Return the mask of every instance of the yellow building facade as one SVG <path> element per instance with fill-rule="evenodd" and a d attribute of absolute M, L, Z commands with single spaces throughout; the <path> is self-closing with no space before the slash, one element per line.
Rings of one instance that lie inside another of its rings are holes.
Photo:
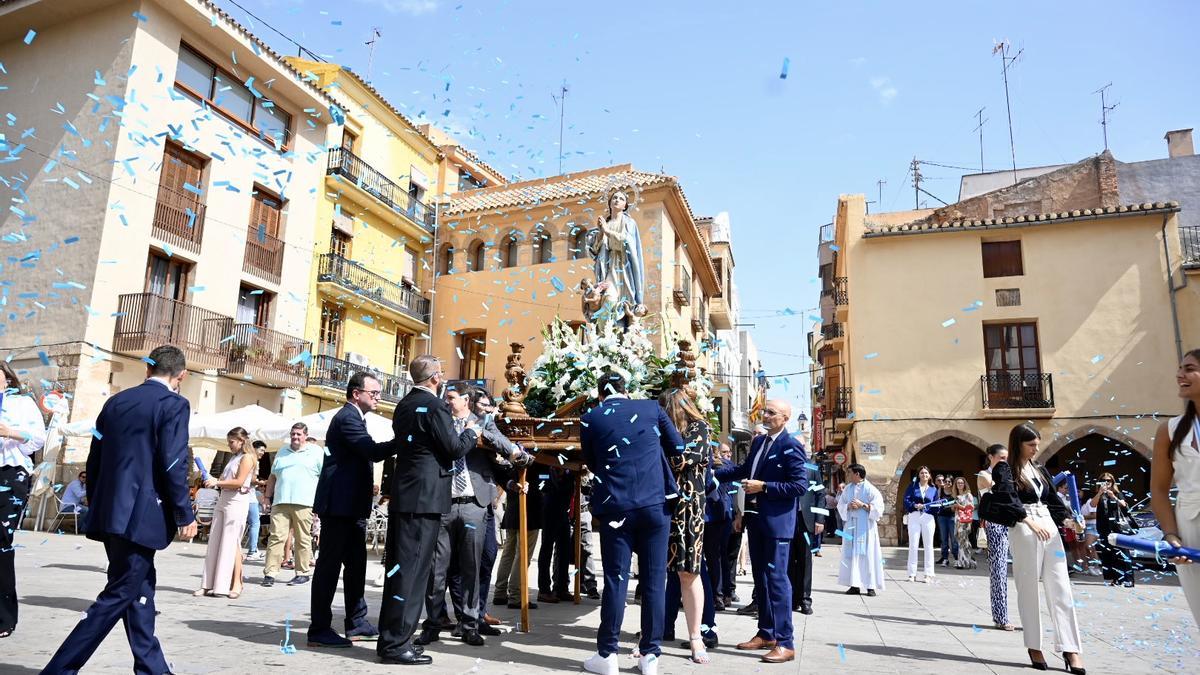
<path fill-rule="evenodd" d="M 1148 492 L 1149 456 L 1158 422 L 1182 409 L 1173 384 L 1180 350 L 1200 344 L 1200 295 L 1195 292 L 1200 260 L 1188 261 L 1180 244 L 1179 203 L 1119 204 L 1111 157 L 1102 156 L 935 211 L 866 214 L 864 195 L 843 195 L 820 243 L 822 324 L 812 348 L 815 361 L 814 418 L 825 462 L 862 462 L 889 505 L 879 531 L 886 544 L 904 539 L 898 502 L 916 469 L 926 465 L 935 473 L 966 476 L 972 485 L 988 445 L 1007 442 L 1008 431 L 1019 422 L 1031 422 L 1042 434 L 1041 460 L 1053 471 L 1072 470 L 1083 487 L 1105 470 L 1117 475 L 1122 487 L 1139 500 Z"/>

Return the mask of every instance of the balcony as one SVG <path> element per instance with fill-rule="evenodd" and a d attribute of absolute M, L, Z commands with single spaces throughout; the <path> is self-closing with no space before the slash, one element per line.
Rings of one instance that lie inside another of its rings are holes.
<path fill-rule="evenodd" d="M 823 324 L 821 329 L 822 335 L 825 340 L 832 340 L 836 338 L 844 337 L 844 324 L 840 323 L 826 323 L 828 324 Z"/>
<path fill-rule="evenodd" d="M 267 234 L 263 230 L 248 229 L 243 264 L 243 271 L 275 283 L 280 283 L 284 248 L 284 241 Z"/>
<path fill-rule="evenodd" d="M 395 211 L 404 215 L 427 231 L 432 232 L 435 225 L 435 210 L 412 196 L 403 188 L 347 149 L 343 148 L 334 148 L 329 150 L 327 165 L 327 174 L 341 176 Z"/>
<path fill-rule="evenodd" d="M 333 253 L 327 253 L 320 256 L 318 275 L 318 283 L 331 283 L 374 303 L 390 313 L 395 313 L 415 319 L 427 325 L 431 302 L 415 289 L 398 284 L 370 270 L 358 263 Z"/>
<path fill-rule="evenodd" d="M 691 277 L 687 270 L 681 266 L 677 265 L 676 283 L 673 293 L 676 303 L 681 306 L 690 304 L 691 298 L 691 287 L 692 289 Z"/>
<path fill-rule="evenodd" d="M 848 278 L 844 277 L 835 277 L 831 286 L 822 290 L 821 295 L 822 299 L 827 298 L 831 299 L 834 304 L 838 306 L 843 306 L 848 304 Z"/>
<path fill-rule="evenodd" d="M 703 333 L 705 330 L 705 319 L 701 316 L 694 316 L 691 320 L 691 325 L 693 332 L 699 333 Z"/>
<path fill-rule="evenodd" d="M 199 201 L 199 196 L 188 193 L 179 192 L 160 185 L 152 225 L 152 235 L 171 246 L 198 255 L 200 252 L 204 226 L 206 206 Z"/>
<path fill-rule="evenodd" d="M 375 369 L 355 364 L 327 355 L 313 356 L 311 367 L 308 373 L 308 382 L 310 386 L 322 387 L 335 390 L 343 396 L 351 375 L 356 372 L 364 371 L 379 380 L 382 386 L 381 400 L 394 405 L 411 389 L 412 384 L 407 375 L 398 376 L 386 374 Z"/>
<path fill-rule="evenodd" d="M 981 376 L 982 406 L 985 412 L 996 411 L 994 416 L 1003 417 L 1013 414 L 1017 417 L 1025 417 L 1032 411 L 1040 411 L 1052 414 L 1055 408 L 1052 375 L 1048 373 L 1021 374 L 1016 372 L 996 371 Z"/>
<path fill-rule="evenodd" d="M 172 344 L 184 351 L 189 367 L 197 369 L 221 369 L 227 366 L 229 351 L 227 338 L 231 333 L 234 319 L 186 303 L 150 293 L 120 294 L 114 335 L 113 348 L 116 352 L 136 356 L 144 356 L 160 345 Z"/>
<path fill-rule="evenodd" d="M 1179 228 L 1182 254 L 1184 267 L 1189 268 L 1200 268 L 1200 226 L 1187 226 Z"/>
<path fill-rule="evenodd" d="M 829 407 L 835 417 L 843 419 L 847 418 L 851 412 L 851 404 L 852 388 L 848 387 L 837 387 L 834 399 Z"/>
<path fill-rule="evenodd" d="M 229 350 L 227 373 L 246 376 L 254 379 L 292 388 L 305 387 L 307 374 L 305 364 L 296 358 L 310 350 L 310 342 L 280 332 L 246 323 L 233 324 Z"/>

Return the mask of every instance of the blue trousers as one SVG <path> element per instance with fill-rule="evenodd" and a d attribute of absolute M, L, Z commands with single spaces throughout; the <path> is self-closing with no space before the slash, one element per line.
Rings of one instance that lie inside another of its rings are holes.
<path fill-rule="evenodd" d="M 733 582 L 725 578 L 732 521 L 731 519 L 724 519 L 705 522 L 704 549 L 704 559 L 708 572 L 708 578 L 718 595 L 725 595 L 726 581 Z"/>
<path fill-rule="evenodd" d="M 159 642 L 155 635 L 155 607 L 154 600 L 156 581 L 154 562 L 155 550 L 143 547 L 126 540 L 114 537 L 104 543 L 108 559 L 107 584 L 42 672 L 53 675 L 60 673 L 74 673 L 83 667 L 119 620 L 123 622 L 126 634 L 134 659 L 134 672 L 140 675 L 159 675 L 170 671 Z"/>
<path fill-rule="evenodd" d="M 956 534 L 955 515 L 937 515 L 935 519 L 937 530 L 940 540 L 940 557 L 944 559 L 949 558 L 957 558 L 959 549 Z"/>
<path fill-rule="evenodd" d="M 716 633 L 715 608 L 715 589 L 707 560 L 702 560 L 700 577 L 703 589 L 703 605 L 701 621 L 701 636 L 707 636 Z M 665 633 L 673 634 L 681 604 L 681 597 L 682 589 L 678 573 L 668 572 L 666 582 L 665 619 Z M 685 636 L 690 639 L 691 635 Z"/>
<path fill-rule="evenodd" d="M 258 552 L 258 547 L 261 523 L 261 519 L 260 504 L 257 497 L 251 499 L 248 512 L 247 519 L 248 544 L 247 547 L 248 553 L 252 555 Z"/>
<path fill-rule="evenodd" d="M 639 649 L 643 655 L 661 655 L 660 643 L 663 631 L 668 534 L 670 526 L 670 511 L 667 503 L 619 513 L 597 516 L 604 576 L 600 624 L 597 634 L 597 651 L 602 656 L 617 653 L 620 629 L 627 600 L 627 590 L 632 553 L 637 553 L 639 562 L 639 583 L 642 591 L 641 614 L 641 638 Z M 620 527 L 612 527 L 610 523 L 624 520 Z"/>
<path fill-rule="evenodd" d="M 750 520 L 748 529 L 749 549 L 758 605 L 758 635 L 767 640 L 777 641 L 783 648 L 794 649 L 792 615 L 792 590 L 788 572 L 791 538 L 779 539 L 765 536 L 754 520 Z"/>

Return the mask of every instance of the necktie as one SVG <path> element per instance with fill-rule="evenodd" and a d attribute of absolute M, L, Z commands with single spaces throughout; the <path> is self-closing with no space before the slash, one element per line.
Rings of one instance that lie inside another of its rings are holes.
<path fill-rule="evenodd" d="M 774 440 L 772 437 L 768 436 L 756 458 L 751 473 L 751 479 L 758 474 L 758 470 L 762 465 L 765 460 Z"/>
<path fill-rule="evenodd" d="M 454 495 L 461 496 L 466 490 L 468 477 L 465 458 L 460 458 L 455 460 L 454 488 Z"/>

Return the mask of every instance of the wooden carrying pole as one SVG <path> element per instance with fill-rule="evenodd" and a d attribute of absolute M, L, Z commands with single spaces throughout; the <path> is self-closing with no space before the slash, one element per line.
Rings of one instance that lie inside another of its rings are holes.
<path fill-rule="evenodd" d="M 528 580 L 528 569 L 529 565 L 528 548 L 526 494 L 525 490 L 527 469 L 522 467 L 518 474 L 518 532 L 519 542 L 518 559 L 521 599 L 520 630 L 525 633 L 530 631 Z"/>
<path fill-rule="evenodd" d="M 574 586 L 574 604 L 581 604 L 582 550 L 582 531 L 581 527 L 582 517 L 582 471 L 576 471 L 574 485 L 575 490 L 574 499 L 575 506 L 574 533 L 574 559 L 575 563 Z"/>

